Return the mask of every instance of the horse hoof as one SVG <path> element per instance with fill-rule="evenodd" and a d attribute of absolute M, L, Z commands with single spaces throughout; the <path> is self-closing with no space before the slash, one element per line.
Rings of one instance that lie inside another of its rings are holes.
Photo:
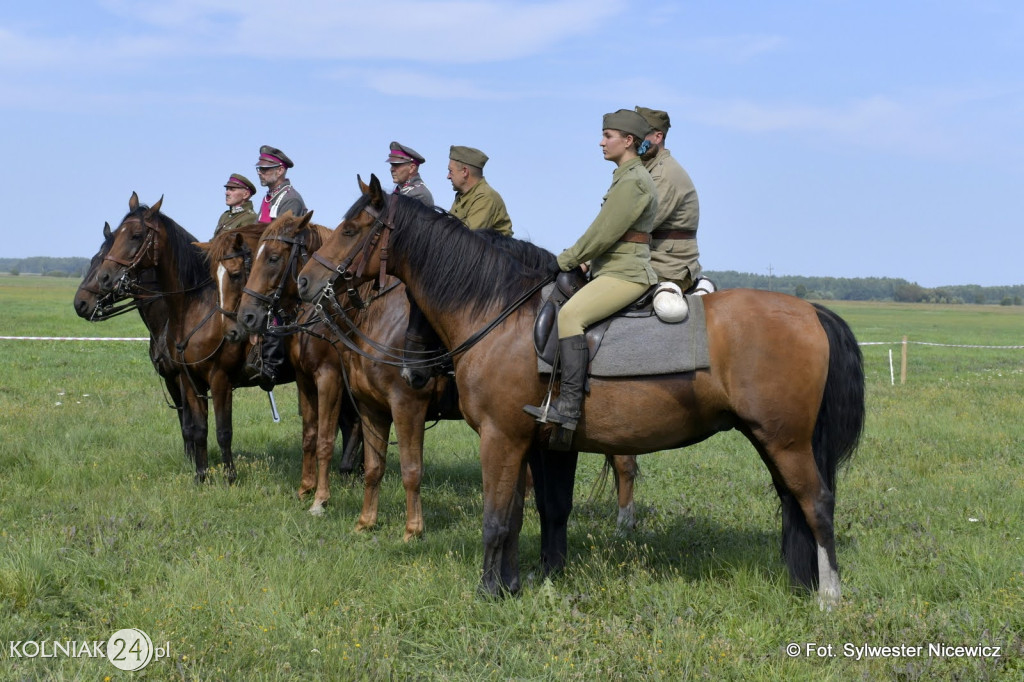
<path fill-rule="evenodd" d="M 237 478 L 237 473 L 234 467 L 228 467 L 225 471 L 227 481 L 229 485 L 233 485 Z"/>
<path fill-rule="evenodd" d="M 197 485 L 205 483 L 207 475 L 206 470 L 197 471 L 194 477 L 194 483 Z"/>
<path fill-rule="evenodd" d="M 325 510 L 322 504 L 314 504 L 309 510 L 310 514 L 317 517 L 321 517 L 325 515 Z"/>

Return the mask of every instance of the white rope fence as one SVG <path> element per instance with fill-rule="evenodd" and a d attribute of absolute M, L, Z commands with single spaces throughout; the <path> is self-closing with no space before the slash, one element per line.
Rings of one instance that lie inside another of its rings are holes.
<path fill-rule="evenodd" d="M 55 337 L 33 336 L 0 336 L 0 340 L 22 340 L 45 341 L 150 341 L 149 337 Z"/>

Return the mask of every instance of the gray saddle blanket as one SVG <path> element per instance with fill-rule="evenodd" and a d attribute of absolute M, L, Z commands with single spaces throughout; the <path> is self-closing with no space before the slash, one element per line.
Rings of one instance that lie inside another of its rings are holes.
<path fill-rule="evenodd" d="M 590 360 L 590 375 L 600 377 L 628 377 L 683 373 L 710 366 L 703 295 L 686 295 L 690 313 L 682 323 L 664 323 L 653 313 L 642 316 L 614 317 L 604 336 L 597 353 Z M 538 372 L 548 374 L 552 371 L 551 365 L 538 357 Z M 543 300 L 548 300 L 554 285 L 550 285 L 542 291 Z"/>

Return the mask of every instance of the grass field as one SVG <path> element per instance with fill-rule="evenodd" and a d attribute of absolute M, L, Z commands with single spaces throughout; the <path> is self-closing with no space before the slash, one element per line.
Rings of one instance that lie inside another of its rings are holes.
<path fill-rule="evenodd" d="M 271 423 L 265 395 L 255 388 L 236 391 L 235 440 L 239 477 L 230 488 L 215 470 L 212 484 L 194 486 L 178 429 L 141 342 L 0 341 L 0 680 L 128 678 L 104 658 L 28 657 L 10 642 L 104 641 L 120 628 L 140 628 L 169 653 L 137 674 L 152 680 L 347 680 L 351 679 L 562 680 L 998 680 L 1024 677 L 1024 350 L 909 345 L 907 384 L 899 385 L 899 345 L 864 346 L 869 418 L 861 447 L 838 480 L 836 528 L 845 600 L 835 611 L 822 613 L 813 598 L 791 592 L 779 552 L 779 518 L 767 471 L 749 443 L 731 432 L 684 450 L 644 455 L 637 495 L 641 526 L 627 538 L 615 534 L 615 504 L 609 493 L 588 500 L 602 459 L 582 456 L 567 573 L 553 582 L 538 579 L 539 546 L 536 513 L 528 507 L 522 540 L 523 594 L 501 602 L 475 595 L 482 560 L 480 479 L 476 435 L 462 423 L 443 423 L 427 432 L 423 491 L 426 539 L 403 544 L 404 494 L 392 445 L 376 531 L 352 533 L 362 498 L 361 482 L 335 477 L 327 515 L 315 519 L 294 495 L 299 480 L 299 423 L 293 387 L 277 388 L 282 423 Z M 863 342 L 918 342 L 994 346 L 1024 345 L 1024 310 L 1005 307 L 833 303 Z M 146 336 L 136 313 L 97 325 L 78 320 L 70 307 L 77 281 L 0 276 L 0 335 Z M 995 646 L 984 655 L 954 647 Z M 896 385 L 890 384 L 889 349 L 894 355 Z"/>

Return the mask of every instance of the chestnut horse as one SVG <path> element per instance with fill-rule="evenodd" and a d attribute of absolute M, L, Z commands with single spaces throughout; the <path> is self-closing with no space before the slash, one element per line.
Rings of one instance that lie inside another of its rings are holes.
<path fill-rule="evenodd" d="M 287 335 L 288 356 L 294 369 L 301 417 L 303 422 L 302 435 L 303 464 L 298 496 L 302 498 L 315 489 L 314 499 L 309 512 L 321 516 L 330 496 L 328 474 L 339 424 L 342 428 L 345 451 L 343 458 L 352 458 L 359 440 L 353 430 L 356 415 L 342 379 L 339 355 L 322 333 L 306 324 L 312 310 L 299 310 L 301 302 L 294 292 L 294 281 L 299 263 L 288 263 L 289 254 L 285 251 L 282 275 L 290 275 L 292 296 L 274 295 L 274 313 L 283 322 L 297 322 L 307 333 L 291 333 Z M 317 249 L 330 229 L 309 223 L 312 213 L 297 219 L 290 211 L 268 224 L 256 224 L 223 232 L 208 243 L 197 245 L 206 252 L 212 276 L 216 279 L 222 315 L 219 321 L 219 330 L 229 343 L 244 342 L 250 334 L 267 332 L 264 320 L 258 329 L 244 330 L 238 323 L 237 311 L 248 281 L 260 278 L 259 272 L 279 265 L 276 254 L 267 254 L 260 247 L 264 244 L 288 240 L 290 244 L 300 244 L 304 254 L 306 246 Z M 275 284 L 268 289 L 268 301 L 276 288 Z M 279 328 L 287 330 L 287 324 Z"/>
<path fill-rule="evenodd" d="M 793 582 L 816 591 L 823 607 L 838 602 L 841 595 L 833 527 L 837 468 L 853 454 L 864 423 L 864 380 L 861 353 L 847 324 L 831 311 L 784 294 L 750 290 L 730 290 L 707 295 L 704 300 L 711 367 L 681 374 L 609 379 L 593 377 L 574 439 L 579 451 L 639 454 L 682 447 L 731 428 L 743 432 L 767 466 L 782 507 L 782 552 Z M 519 591 L 519 535 L 523 519 L 524 462 L 529 456 L 535 480 L 547 490 L 536 496 L 541 518 L 542 560 L 547 571 L 563 566 L 575 455 L 532 451 L 546 430 L 522 411 L 522 406 L 541 404 L 549 382 L 538 374 L 531 327 L 540 303 L 539 287 L 552 276 L 550 272 L 531 271 L 451 217 L 399 195 L 385 195 L 375 175 L 368 186 L 359 180 L 362 193 L 328 242 L 299 275 L 299 294 L 314 301 L 336 276 L 367 280 L 382 268 L 403 281 L 448 349 L 455 349 L 455 374 L 464 418 L 479 433 L 484 495 L 482 592 L 493 595 Z"/>
<path fill-rule="evenodd" d="M 179 371 L 178 383 L 181 393 L 181 423 L 186 453 L 195 463 L 197 483 L 205 480 L 208 469 L 208 391 L 213 398 L 217 438 L 227 479 L 231 483 L 236 477 L 232 452 L 232 388 L 238 386 L 255 386 L 245 371 L 246 348 L 242 345 L 225 343 L 218 325 L 209 323 L 219 312 L 216 287 L 208 272 L 207 262 L 194 237 L 161 211 L 162 199 L 150 208 L 140 204 L 135 193 L 128 202 L 130 210 L 113 234 L 113 242 L 96 271 L 95 284 L 101 295 L 124 290 L 139 298 L 160 297 L 166 306 L 166 343 L 171 362 Z M 139 284 L 140 273 L 152 269 L 156 274 L 155 283 L 144 287 Z"/>

